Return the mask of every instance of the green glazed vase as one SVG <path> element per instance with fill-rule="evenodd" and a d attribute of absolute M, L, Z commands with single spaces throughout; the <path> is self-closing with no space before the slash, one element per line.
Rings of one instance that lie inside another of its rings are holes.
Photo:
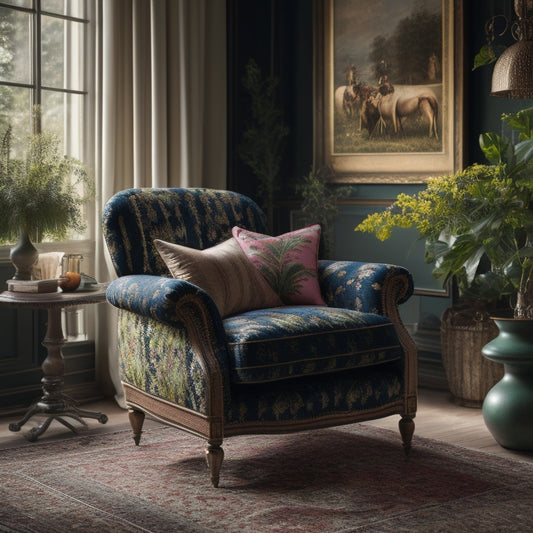
<path fill-rule="evenodd" d="M 500 334 L 482 348 L 482 354 L 490 360 L 504 365 L 504 377 L 488 392 L 483 403 L 482 413 L 487 427 L 497 442 L 503 447 L 516 450 L 533 451 L 533 319 L 508 319 L 494 318 Z"/>

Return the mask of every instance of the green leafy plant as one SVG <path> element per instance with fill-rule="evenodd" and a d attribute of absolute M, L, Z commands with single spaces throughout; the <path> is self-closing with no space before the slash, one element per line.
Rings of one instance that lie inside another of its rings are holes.
<path fill-rule="evenodd" d="M 13 128 L 9 127 L 3 136 L 0 152 L 0 242 L 9 243 L 15 242 L 21 232 L 28 234 L 33 240 L 52 239 L 64 239 L 70 229 L 81 233 L 86 227 L 82 206 L 92 197 L 93 185 L 82 163 L 61 153 L 59 139 L 51 133 L 34 133 L 28 141 L 27 152 L 24 160 L 11 159 L 10 153 Z M 39 109 L 36 109 L 35 121 L 40 119 Z"/>
<path fill-rule="evenodd" d="M 393 227 L 415 227 L 426 242 L 425 261 L 434 264 L 433 275 L 444 283 L 455 278 L 461 298 L 480 299 L 489 302 L 510 296 L 515 318 L 533 318 L 533 107 L 511 115 L 505 115 L 501 118 L 511 130 L 518 133 L 517 144 L 494 133 L 485 133 L 480 136 L 480 145 L 488 162 L 484 165 L 474 164 L 453 175 L 428 179 L 427 188 L 413 195 L 400 194 L 388 210 L 368 216 L 355 230 L 375 233 L 380 240 L 389 239 Z"/>
<path fill-rule="evenodd" d="M 258 192 L 270 225 L 273 218 L 273 209 L 275 194 L 280 189 L 278 179 L 283 155 L 285 148 L 285 140 L 289 133 L 289 129 L 286 125 L 282 109 L 278 105 L 276 95 L 279 80 L 272 76 L 264 78 L 256 62 L 251 58 L 246 66 L 245 75 L 242 82 L 250 97 L 250 106 L 251 118 L 243 135 L 243 139 L 239 147 L 239 154 L 244 163 L 250 167 L 258 179 Z"/>
<path fill-rule="evenodd" d="M 339 198 L 345 197 L 351 195 L 351 188 L 347 186 L 337 187 L 330 182 L 332 171 L 328 168 L 324 168 L 317 170 L 311 170 L 296 187 L 296 191 L 301 194 L 302 200 L 301 207 L 301 211 L 306 224 L 320 224 L 321 228 L 321 244 L 320 257 L 330 258 L 334 252 L 335 238 L 335 221 L 339 211 L 337 202 Z"/>

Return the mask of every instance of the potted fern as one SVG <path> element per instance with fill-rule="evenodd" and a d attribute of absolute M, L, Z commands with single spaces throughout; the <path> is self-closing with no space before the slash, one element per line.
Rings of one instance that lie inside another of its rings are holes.
<path fill-rule="evenodd" d="M 92 184 L 82 163 L 61 153 L 59 139 L 51 133 L 34 133 L 28 141 L 25 159 L 11 159 L 12 128 L 8 127 L 3 136 L 0 151 L 0 243 L 11 244 L 18 240 L 17 244 L 11 249 L 10 258 L 16 269 L 13 279 L 20 280 L 30 280 L 32 268 L 38 257 L 38 253 L 32 242 L 44 239 L 64 239 L 70 230 L 81 232 L 86 228 L 82 207 L 90 199 L 93 189 Z M 40 112 L 38 108 L 34 112 L 34 123 L 40 123 Z"/>
<path fill-rule="evenodd" d="M 375 233 L 382 241 L 388 238 L 393 227 L 415 227 L 426 242 L 425 261 L 434 265 L 433 275 L 445 284 L 454 279 L 459 301 L 443 317 L 443 328 L 457 320 L 458 312 L 465 322 L 487 324 L 487 335 L 494 338 L 498 332 L 489 317 L 505 301 L 516 319 L 533 318 L 533 173 L 533 107 L 502 118 L 507 127 L 518 137 L 515 143 L 495 133 L 485 133 L 480 136 L 480 145 L 489 164 L 474 164 L 453 175 L 429 179 L 425 189 L 413 195 L 401 194 L 390 208 L 383 212 L 370 215 L 355 230 Z M 472 351 L 464 341 L 454 343 L 456 351 L 448 355 L 443 341 L 443 360 L 452 392 L 454 387 L 450 375 L 472 386 L 464 376 L 479 374 L 479 366 L 483 364 L 480 349 L 490 338 L 481 338 L 478 334 L 475 338 L 479 345 Z M 480 403 L 488 390 L 501 376 L 501 368 L 498 364 L 499 375 L 492 373 L 486 383 L 478 387 L 479 395 L 472 399 L 472 403 Z M 460 370 L 446 368 L 446 358 L 453 358 L 454 364 L 465 363 Z M 475 352 L 476 361 L 469 360 L 469 352 Z M 457 347 L 462 345 L 466 348 L 459 354 Z M 457 397 L 465 392 L 453 393 Z"/>

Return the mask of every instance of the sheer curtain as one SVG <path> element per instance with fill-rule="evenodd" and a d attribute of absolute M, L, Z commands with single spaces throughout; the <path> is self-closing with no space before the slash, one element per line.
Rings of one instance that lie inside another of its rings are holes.
<path fill-rule="evenodd" d="M 116 192 L 129 187 L 180 187 L 199 186 L 226 188 L 226 115 L 225 0 L 102 0 L 99 6 L 98 28 L 96 122 L 97 227 L 105 202 Z M 122 403 L 116 351 L 116 318 L 112 306 L 100 306 L 101 310 L 97 320 L 96 330 L 99 377 L 109 393 L 114 388 L 118 402 Z M 101 281 L 108 281 L 115 276 L 98 226 L 96 236 L 96 277 Z"/>

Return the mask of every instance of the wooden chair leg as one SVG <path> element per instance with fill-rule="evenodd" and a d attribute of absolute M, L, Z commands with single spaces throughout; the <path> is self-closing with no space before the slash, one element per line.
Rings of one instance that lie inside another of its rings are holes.
<path fill-rule="evenodd" d="M 129 419 L 133 432 L 133 438 L 136 445 L 139 445 L 140 440 L 142 432 L 142 428 L 144 421 L 145 417 L 145 413 L 134 409 L 129 409 Z"/>
<path fill-rule="evenodd" d="M 217 444 L 208 444 L 205 449 L 206 458 L 208 467 L 210 471 L 211 480 L 213 487 L 217 488 L 219 483 L 219 476 L 224 456 L 224 452 L 221 446 Z"/>
<path fill-rule="evenodd" d="M 404 450 L 406 455 L 408 455 L 410 451 L 412 438 L 414 433 L 415 425 L 414 421 L 412 416 L 404 415 L 401 419 L 399 423 L 399 428 L 401 435 L 403 443 Z"/>

